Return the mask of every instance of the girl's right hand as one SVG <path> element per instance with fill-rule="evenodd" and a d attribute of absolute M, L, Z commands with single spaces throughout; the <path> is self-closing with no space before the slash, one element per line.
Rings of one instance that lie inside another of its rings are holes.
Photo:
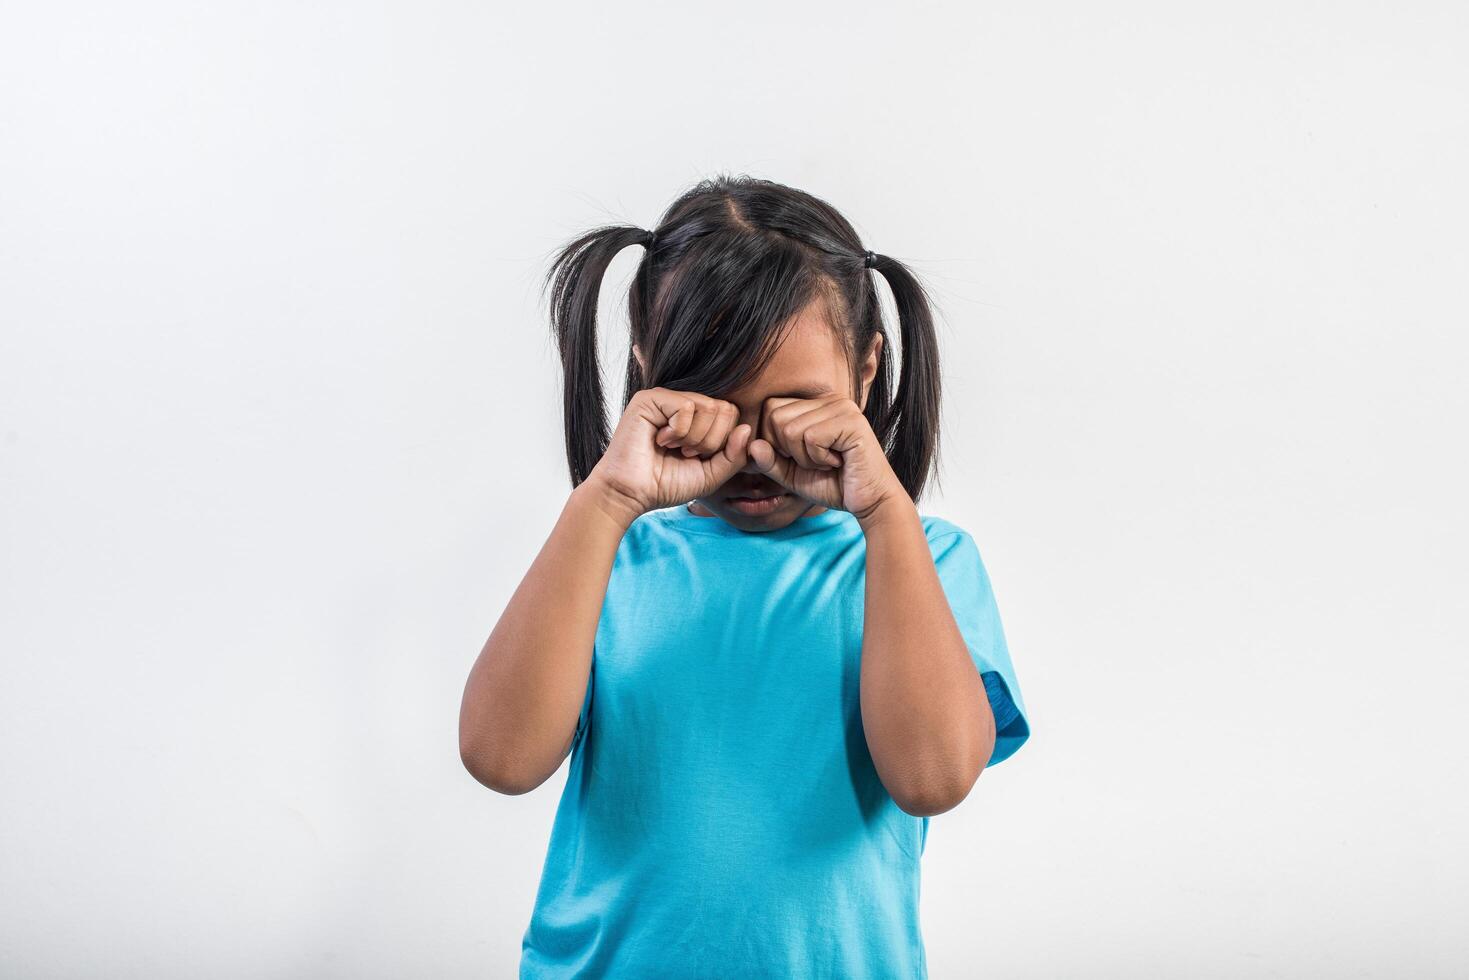
<path fill-rule="evenodd" d="M 745 465 L 752 426 L 739 423 L 739 409 L 733 403 L 693 392 L 656 387 L 635 392 L 611 437 L 608 448 L 587 478 L 587 482 L 600 481 L 600 486 L 633 506 L 637 513 L 674 506 L 711 494 Z"/>

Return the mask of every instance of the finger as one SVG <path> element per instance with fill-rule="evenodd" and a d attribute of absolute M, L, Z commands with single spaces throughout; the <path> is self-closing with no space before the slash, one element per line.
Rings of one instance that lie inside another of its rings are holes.
<path fill-rule="evenodd" d="M 682 440 L 689 430 L 692 424 L 696 409 L 690 400 L 687 404 L 677 408 L 669 418 L 666 425 L 660 429 L 655 440 L 660 445 L 666 448 L 672 448 L 682 444 Z"/>
<path fill-rule="evenodd" d="M 718 401 L 715 405 L 713 421 L 704 437 L 696 448 L 699 456 L 710 456 L 719 452 L 725 445 L 739 422 L 739 408 L 728 402 Z"/>
<path fill-rule="evenodd" d="M 761 437 L 772 443 L 778 452 L 789 457 L 800 459 L 803 466 L 809 465 L 809 459 L 802 459 L 805 450 L 800 446 L 800 431 L 791 429 L 797 419 L 804 419 L 813 413 L 820 413 L 829 407 L 828 402 L 818 399 L 803 399 L 780 396 L 771 396 L 763 404 Z"/>
<path fill-rule="evenodd" d="M 719 410 L 711 399 L 709 402 L 696 405 L 694 416 L 687 431 L 681 441 L 684 456 L 702 455 L 703 451 L 701 447 L 711 428 L 717 420 Z"/>
<path fill-rule="evenodd" d="M 670 425 L 680 413 L 691 414 L 696 402 L 689 392 L 677 391 L 662 387 L 654 387 L 641 390 L 635 394 L 634 398 L 643 416 L 654 428 L 654 440 L 663 446 L 670 435 L 675 434 L 675 428 Z"/>
<path fill-rule="evenodd" d="M 810 428 L 797 422 L 788 424 L 780 429 L 780 433 L 792 459 L 799 467 L 807 469 L 817 468 L 811 459 L 807 437 Z"/>
<path fill-rule="evenodd" d="M 788 424 L 799 418 L 804 418 L 809 415 L 829 415 L 834 408 L 840 410 L 842 401 L 828 397 L 813 399 L 775 398 L 767 400 L 770 404 L 769 413 L 776 424 Z"/>
<path fill-rule="evenodd" d="M 783 403 L 781 399 L 767 398 L 762 404 L 759 418 L 756 427 L 755 438 L 770 444 L 774 449 L 776 436 L 773 426 L 773 412 L 778 405 Z"/>
<path fill-rule="evenodd" d="M 732 431 L 722 447 L 705 464 L 707 477 L 714 486 L 721 485 L 747 464 L 748 451 L 754 428 L 748 424 L 741 424 Z"/>
<path fill-rule="evenodd" d="M 812 416 L 810 429 L 814 434 L 812 441 L 812 453 L 813 459 L 826 464 L 826 468 L 834 469 L 841 468 L 845 463 L 844 449 L 850 448 L 844 436 L 849 432 L 852 413 L 861 411 L 849 400 L 830 403 L 821 411 Z"/>
<path fill-rule="evenodd" d="M 760 472 L 774 480 L 788 490 L 795 490 L 791 479 L 796 465 L 792 461 L 777 454 L 773 445 L 765 439 L 753 439 L 748 446 L 749 458 Z"/>
<path fill-rule="evenodd" d="M 660 425 L 666 425 L 676 413 L 682 410 L 693 410 L 701 400 L 709 400 L 707 397 L 697 392 L 656 387 L 639 391 L 635 396 L 646 408 L 649 419 Z"/>
<path fill-rule="evenodd" d="M 669 388 L 643 388 L 634 397 L 643 416 L 654 427 L 654 442 L 666 448 L 679 444 L 680 435 L 688 430 L 693 420 L 693 411 L 698 405 L 698 395 L 688 391 L 675 391 Z"/>
<path fill-rule="evenodd" d="M 766 408 L 762 413 L 757 434 L 758 438 L 769 444 L 776 453 L 788 457 L 789 452 L 785 445 L 779 424 L 775 416 L 775 407 L 769 404 L 772 400 L 768 400 Z"/>
<path fill-rule="evenodd" d="M 827 470 L 833 468 L 832 456 L 826 450 L 835 436 L 826 422 L 843 415 L 852 407 L 838 402 L 819 402 L 812 399 L 786 404 L 773 413 L 773 422 L 776 433 L 789 454 L 802 468 Z M 839 456 L 835 465 L 841 465 Z"/>
<path fill-rule="evenodd" d="M 829 470 L 839 468 L 844 460 L 827 445 L 818 427 L 813 425 L 807 428 L 803 434 L 803 444 L 809 461 L 808 468 L 822 470 Z"/>

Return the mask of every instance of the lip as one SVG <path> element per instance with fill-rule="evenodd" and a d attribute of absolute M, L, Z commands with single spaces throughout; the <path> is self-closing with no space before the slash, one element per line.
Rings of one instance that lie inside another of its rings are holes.
<path fill-rule="evenodd" d="M 741 514 L 752 516 L 761 516 L 772 512 L 783 504 L 789 494 L 782 492 L 757 496 L 741 497 L 737 496 L 727 498 L 731 507 Z"/>

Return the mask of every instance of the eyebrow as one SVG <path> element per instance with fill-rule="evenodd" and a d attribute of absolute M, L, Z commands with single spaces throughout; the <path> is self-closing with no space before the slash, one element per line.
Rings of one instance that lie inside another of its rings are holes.
<path fill-rule="evenodd" d="M 765 397 L 785 397 L 807 399 L 832 394 L 831 388 L 823 385 L 809 385 L 783 392 L 770 394 Z"/>

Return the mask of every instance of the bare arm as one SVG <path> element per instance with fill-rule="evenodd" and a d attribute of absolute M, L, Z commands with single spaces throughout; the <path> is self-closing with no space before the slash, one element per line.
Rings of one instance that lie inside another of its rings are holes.
<path fill-rule="evenodd" d="M 953 808 L 967 796 L 991 755 L 996 738 L 994 718 L 982 680 L 947 602 L 918 512 L 906 494 L 897 494 L 860 520 L 867 538 L 865 616 L 859 688 L 863 726 L 869 750 L 884 785 L 903 811 L 927 817 Z"/>
<path fill-rule="evenodd" d="M 590 478 L 574 488 L 550 535 L 506 607 L 471 670 L 463 696 L 460 715 L 460 755 L 465 766 L 477 781 L 503 794 L 521 794 L 536 788 L 557 770 L 570 749 L 590 675 L 594 641 L 617 548 L 637 509 Z"/>
<path fill-rule="evenodd" d="M 892 469 L 876 436 L 856 401 L 840 395 L 812 400 L 777 396 L 768 400 L 760 437 L 750 444 L 750 457 L 757 469 L 801 495 L 826 506 L 837 506 L 855 515 L 866 536 L 865 612 L 859 683 L 861 720 L 869 752 L 884 787 L 904 811 L 922 817 L 952 809 L 969 793 L 992 754 L 996 728 L 984 684 L 947 600 L 916 505 Z"/>
<path fill-rule="evenodd" d="M 700 394 L 658 387 L 637 392 L 626 407 L 609 446 L 588 477 L 573 490 L 553 530 L 503 612 L 471 670 L 460 707 L 460 754 L 465 767 L 480 783 L 505 794 L 521 794 L 536 788 L 555 772 L 570 749 L 592 669 L 594 642 L 618 545 L 635 519 L 646 511 L 691 500 L 712 491 L 744 465 L 751 426 L 738 424 L 738 406 Z"/>

